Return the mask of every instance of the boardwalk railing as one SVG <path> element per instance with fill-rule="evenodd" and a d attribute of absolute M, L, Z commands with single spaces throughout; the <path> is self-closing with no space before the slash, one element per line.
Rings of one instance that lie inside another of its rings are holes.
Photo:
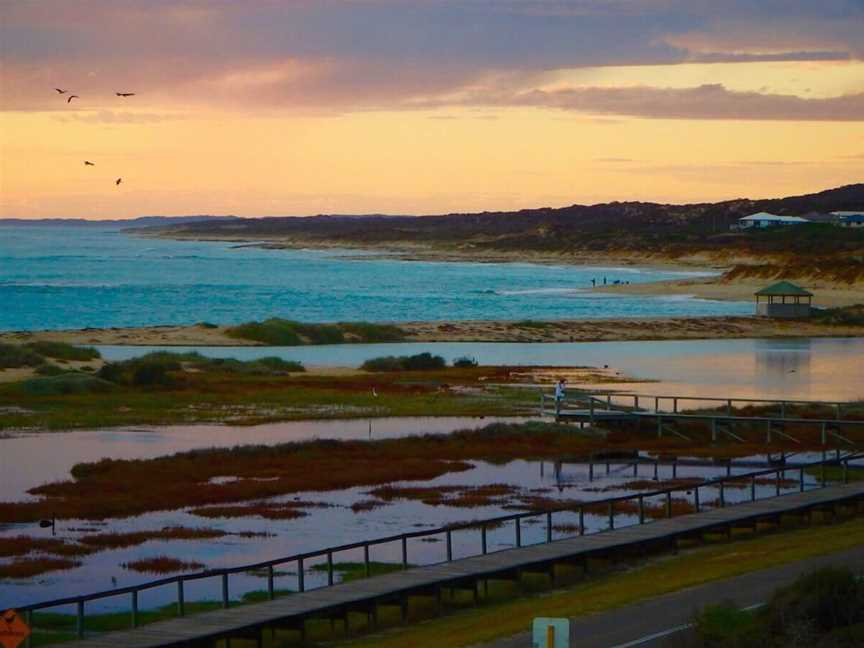
<path fill-rule="evenodd" d="M 185 616 L 185 584 L 204 579 L 219 579 L 221 583 L 221 602 L 224 609 L 230 606 L 230 575 L 252 571 L 267 570 L 267 596 L 271 600 L 276 597 L 275 580 L 277 567 L 288 564 L 296 565 L 298 592 L 306 591 L 305 577 L 306 567 L 312 561 L 326 559 L 327 586 L 334 585 L 334 556 L 339 553 L 362 549 L 366 576 L 371 576 L 370 547 L 392 543 L 401 543 L 401 565 L 405 569 L 409 568 L 408 539 L 443 536 L 445 540 L 443 562 L 453 561 L 453 532 L 475 530 L 479 532 L 482 556 L 490 553 L 487 540 L 488 530 L 513 522 L 515 547 L 523 547 L 522 520 L 545 516 L 545 543 L 553 542 L 553 515 L 563 513 L 578 514 L 578 535 L 586 535 L 585 514 L 608 516 L 608 526 L 593 533 L 616 529 L 616 515 L 626 514 L 638 518 L 638 524 L 644 524 L 657 509 L 646 509 L 646 499 L 663 498 L 664 504 L 663 517 L 674 516 L 673 495 L 682 492 L 692 495 L 692 507 L 696 513 L 706 508 L 727 507 L 726 490 L 732 483 L 740 489 L 742 483 L 749 484 L 751 502 L 757 499 L 757 484 L 765 485 L 767 478 L 774 477 L 775 496 L 780 496 L 784 488 L 790 490 L 787 473 L 797 474 L 796 492 L 805 492 L 805 475 L 817 468 L 821 470 L 816 489 L 827 486 L 826 469 L 832 466 L 842 469 L 841 482 L 848 483 L 850 462 L 864 459 L 864 453 L 851 453 L 833 458 L 791 466 L 780 466 L 741 474 L 724 476 L 700 482 L 598 500 L 572 505 L 500 516 L 483 520 L 450 525 L 430 530 L 421 530 L 347 544 L 250 564 L 168 577 L 132 586 L 47 601 L 18 607 L 32 625 L 34 612 L 51 608 L 75 605 L 77 618 L 76 627 L 77 637 L 83 638 L 85 631 L 85 604 L 122 595 L 130 598 L 130 627 L 137 627 L 139 622 L 139 596 L 141 592 L 159 587 L 175 585 L 177 616 Z M 718 490 L 718 499 L 710 505 L 702 499 L 699 492 L 709 488 Z M 556 540 L 574 536 L 560 535 Z"/>
<path fill-rule="evenodd" d="M 679 403 L 718 403 L 717 410 L 725 410 L 726 416 L 731 416 L 737 404 L 777 406 L 780 417 L 785 417 L 787 406 L 819 406 L 834 409 L 834 420 L 844 420 L 844 413 L 848 415 L 849 411 L 854 408 L 864 409 L 864 404 L 842 401 L 822 401 L 787 399 L 765 399 L 646 394 L 622 391 L 592 391 L 573 394 L 568 400 L 578 402 L 593 403 L 596 408 L 609 410 L 613 409 L 661 412 L 660 405 L 671 405 L 671 413 L 679 413 Z M 545 402 L 553 399 L 545 392 L 541 390 L 541 409 L 545 410 Z M 628 400 L 632 405 L 615 404 Z"/>

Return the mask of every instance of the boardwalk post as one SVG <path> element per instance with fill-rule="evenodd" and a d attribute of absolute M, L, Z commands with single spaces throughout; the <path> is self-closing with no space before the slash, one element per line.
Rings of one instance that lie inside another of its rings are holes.
<path fill-rule="evenodd" d="M 402 554 L 402 561 L 403 569 L 408 569 L 408 558 L 407 541 L 407 537 L 403 535 L 401 540 Z"/>
<path fill-rule="evenodd" d="M 614 500 L 609 502 L 608 512 L 609 518 L 609 526 L 610 530 L 615 528 L 614 525 Z"/>
<path fill-rule="evenodd" d="M 333 552 L 328 550 L 327 555 L 327 569 L 328 585 L 332 586 L 334 582 Z"/>
<path fill-rule="evenodd" d="M 776 474 L 775 484 L 776 488 L 775 490 L 776 496 L 779 496 L 781 492 L 781 471 L 778 470 Z M 785 479 L 785 472 L 783 476 Z"/>
<path fill-rule="evenodd" d="M 799 473 L 799 491 L 803 493 L 805 489 L 804 472 L 804 468 L 800 468 Z"/>
<path fill-rule="evenodd" d="M 267 582 L 268 600 L 274 600 L 275 596 L 274 577 L 274 569 L 273 565 L 269 565 L 267 575 Z"/>
<path fill-rule="evenodd" d="M 751 501 L 756 501 L 756 480 L 755 476 L 751 476 L 750 491 L 751 489 Z"/>
<path fill-rule="evenodd" d="M 677 479 L 677 458 L 676 456 L 673 460 L 672 465 L 672 477 L 673 479 Z"/>
<path fill-rule="evenodd" d="M 672 496 L 671 491 L 666 491 L 666 517 L 671 519 L 672 515 Z"/>
<path fill-rule="evenodd" d="M 546 539 L 547 543 L 552 543 L 552 512 L 547 510 L 546 517 Z"/>
<path fill-rule="evenodd" d="M 518 548 L 522 546 L 521 535 L 521 525 L 520 518 L 517 517 L 515 520 L 515 539 L 516 547 Z"/>
<path fill-rule="evenodd" d="M 76 628 L 76 632 L 77 638 L 82 639 L 84 636 L 84 601 L 80 599 L 77 603 Z"/>
<path fill-rule="evenodd" d="M 712 416 L 711 421 L 711 438 L 712 442 L 717 442 L 717 418 Z"/>
<path fill-rule="evenodd" d="M 655 403 L 654 408 L 655 413 L 659 413 L 660 409 L 659 408 L 659 396 L 655 396 L 654 401 L 655 399 Z"/>
<path fill-rule="evenodd" d="M 298 588 L 299 592 L 305 592 L 305 577 L 304 560 L 301 556 L 298 561 Z"/>
<path fill-rule="evenodd" d="M 732 412 L 732 401 L 731 399 L 727 399 L 727 416 L 731 416 Z"/>
<path fill-rule="evenodd" d="M 222 584 L 222 605 L 226 610 L 229 606 L 229 599 L 228 576 L 228 572 L 223 572 L 221 576 Z"/>
<path fill-rule="evenodd" d="M 446 534 L 446 549 L 447 561 L 450 562 L 453 560 L 452 551 L 452 531 L 449 529 L 447 529 Z"/>
<path fill-rule="evenodd" d="M 644 525 L 645 520 L 645 516 L 644 499 L 643 495 L 640 494 L 638 497 L 639 513 L 639 523 Z"/>
<path fill-rule="evenodd" d="M 484 555 L 488 552 L 487 545 L 487 528 L 484 522 L 481 526 L 481 546 L 482 554 Z M 551 513 L 549 515 L 551 518 Z"/>
<path fill-rule="evenodd" d="M 772 442 L 772 423 L 770 419 L 767 422 L 766 439 L 766 443 L 769 444 Z"/>
<path fill-rule="evenodd" d="M 673 411 L 674 413 L 678 413 L 678 398 L 676 397 L 677 398 L 673 398 Z"/>
<path fill-rule="evenodd" d="M 579 511 L 579 535 L 585 535 L 584 516 L 584 507 L 580 506 Z"/>
<path fill-rule="evenodd" d="M 589 418 L 591 427 L 593 427 L 594 423 L 594 401 L 593 397 L 589 397 Z"/>
<path fill-rule="evenodd" d="M 662 437 L 662 418 L 663 417 L 658 414 L 657 419 L 657 432 L 658 438 Z"/>
<path fill-rule="evenodd" d="M 694 489 L 694 500 L 695 510 L 697 513 L 700 512 L 700 503 L 699 490 L 699 486 L 697 485 Z"/>
<path fill-rule="evenodd" d="M 821 443 L 824 447 L 827 443 L 827 424 L 823 421 L 821 424 Z"/>
<path fill-rule="evenodd" d="M 184 581 L 182 577 L 177 580 L 177 606 L 178 616 L 183 617 L 185 614 L 185 604 L 184 585 Z"/>
<path fill-rule="evenodd" d="M 368 542 L 364 544 L 364 568 L 366 577 L 370 577 L 371 573 L 371 569 L 369 551 L 369 546 Z"/>
<path fill-rule="evenodd" d="M 131 609 L 132 627 L 137 629 L 138 625 L 138 589 L 131 591 Z"/>
<path fill-rule="evenodd" d="M 724 481 L 721 479 L 719 483 L 719 504 L 720 508 L 725 507 L 725 498 Z"/>

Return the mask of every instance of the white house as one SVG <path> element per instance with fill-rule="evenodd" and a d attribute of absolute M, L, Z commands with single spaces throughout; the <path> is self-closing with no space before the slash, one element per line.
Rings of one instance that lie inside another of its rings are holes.
<path fill-rule="evenodd" d="M 836 219 L 836 223 L 842 227 L 859 228 L 864 227 L 864 211 L 836 211 L 831 213 Z"/>
<path fill-rule="evenodd" d="M 739 219 L 737 229 L 763 228 L 779 226 L 785 226 L 805 224 L 811 222 L 808 219 L 796 216 L 784 216 L 776 215 L 765 212 L 760 212 Z"/>

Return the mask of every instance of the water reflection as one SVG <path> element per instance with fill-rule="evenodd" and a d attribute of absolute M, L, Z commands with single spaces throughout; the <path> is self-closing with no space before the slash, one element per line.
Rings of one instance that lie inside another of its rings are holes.
<path fill-rule="evenodd" d="M 188 348 L 210 356 L 250 359 L 271 355 L 302 361 L 309 366 L 358 366 L 369 358 L 385 355 L 403 355 L 429 351 L 443 356 L 449 361 L 466 354 L 487 365 L 596 366 L 609 365 L 631 376 L 659 381 L 664 392 L 678 391 L 683 395 L 750 397 L 772 397 L 794 399 L 851 400 L 864 396 L 864 338 L 700 340 L 574 343 L 412 343 L 320 346 L 312 347 L 210 347 Z M 124 359 L 155 350 L 171 350 L 171 347 L 106 347 L 99 347 L 108 359 Z M 173 347 L 178 352 L 187 348 Z"/>

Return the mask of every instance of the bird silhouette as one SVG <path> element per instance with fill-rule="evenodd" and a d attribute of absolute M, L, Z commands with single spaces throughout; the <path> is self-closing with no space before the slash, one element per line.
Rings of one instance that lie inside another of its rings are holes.
<path fill-rule="evenodd" d="M 71 103 L 72 99 L 79 98 L 81 98 L 77 95 L 73 95 L 70 95 L 67 100 L 67 103 Z"/>
<path fill-rule="evenodd" d="M 116 182 L 115 180 L 115 185 L 120 185 L 122 181 L 122 178 L 117 178 Z"/>
<path fill-rule="evenodd" d="M 67 90 L 58 88 L 53 88 L 60 94 L 64 94 L 68 91 Z"/>
<path fill-rule="evenodd" d="M 135 93 L 131 93 L 130 91 L 129 93 L 115 92 L 116 96 L 121 97 L 130 97 L 135 95 Z"/>
<path fill-rule="evenodd" d="M 95 166 L 95 163 L 85 160 L 84 163 L 85 166 Z"/>

